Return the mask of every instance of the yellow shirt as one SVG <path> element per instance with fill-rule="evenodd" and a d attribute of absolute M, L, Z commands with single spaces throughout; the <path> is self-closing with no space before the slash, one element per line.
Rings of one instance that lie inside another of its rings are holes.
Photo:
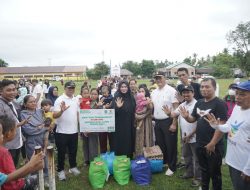
<path fill-rule="evenodd" d="M 44 112 L 45 119 L 46 118 L 51 118 L 53 125 L 55 123 L 55 119 L 53 117 L 53 112 Z"/>

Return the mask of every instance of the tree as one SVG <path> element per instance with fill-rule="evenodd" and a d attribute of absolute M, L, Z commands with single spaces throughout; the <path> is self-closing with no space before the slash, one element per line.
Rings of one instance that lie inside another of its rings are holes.
<path fill-rule="evenodd" d="M 147 77 L 151 78 L 156 69 L 156 68 L 153 61 L 151 60 L 142 60 L 142 64 L 141 62 L 140 66 L 143 77 Z"/>
<path fill-rule="evenodd" d="M 94 68 L 92 69 L 87 69 L 86 73 L 89 79 L 90 78 L 95 80 L 100 79 L 102 78 L 100 77 L 102 77 L 109 74 L 110 70 L 109 66 L 103 62 L 95 64 Z"/>
<path fill-rule="evenodd" d="M 141 74 L 141 70 L 139 64 L 136 62 L 130 61 L 128 61 L 122 64 L 122 69 L 126 69 L 130 71 L 136 76 Z"/>
<path fill-rule="evenodd" d="M 248 75 L 250 71 L 250 54 L 249 50 L 250 42 L 250 21 L 247 22 L 238 24 L 238 25 L 235 30 L 231 31 L 227 34 L 227 37 L 228 43 L 233 45 L 233 49 L 235 50 L 236 54 L 235 54 L 240 60 L 240 62 L 239 67 L 243 70 L 247 72 Z"/>
<path fill-rule="evenodd" d="M 0 67 L 8 67 L 9 64 L 4 61 L 5 60 L 0 59 Z"/>

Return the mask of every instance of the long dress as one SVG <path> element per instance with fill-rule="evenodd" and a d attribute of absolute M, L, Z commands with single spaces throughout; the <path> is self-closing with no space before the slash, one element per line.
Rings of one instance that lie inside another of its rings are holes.
<path fill-rule="evenodd" d="M 135 150 L 135 154 L 136 156 L 143 155 L 143 147 L 149 147 L 153 146 L 153 137 L 152 118 L 152 109 L 148 107 L 146 111 L 144 112 L 138 113 L 137 112 L 135 116 L 136 122 L 136 131 Z"/>
<path fill-rule="evenodd" d="M 117 92 L 114 98 L 113 105 L 112 107 L 115 109 L 115 131 L 112 135 L 112 143 L 111 150 L 115 152 L 115 155 L 126 155 L 131 158 L 133 157 L 134 148 L 135 144 L 135 129 L 134 125 L 135 109 L 135 101 L 133 96 L 129 93 L 124 94 Z M 115 103 L 115 101 L 117 97 L 121 97 L 124 102 L 122 107 L 118 108 Z"/>

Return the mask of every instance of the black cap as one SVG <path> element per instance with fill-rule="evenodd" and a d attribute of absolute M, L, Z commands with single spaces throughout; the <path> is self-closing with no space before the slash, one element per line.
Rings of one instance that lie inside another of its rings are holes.
<path fill-rule="evenodd" d="M 190 91 L 194 92 L 194 88 L 190 85 L 186 85 L 188 86 L 183 86 L 182 90 L 181 88 L 181 93 L 184 91 Z"/>
<path fill-rule="evenodd" d="M 155 73 L 154 78 L 161 77 L 165 77 L 165 73 L 161 71 L 159 71 Z"/>
<path fill-rule="evenodd" d="M 73 81 L 69 81 L 65 83 L 64 87 L 67 88 L 72 87 L 70 88 L 75 88 L 76 85 L 75 84 Z"/>

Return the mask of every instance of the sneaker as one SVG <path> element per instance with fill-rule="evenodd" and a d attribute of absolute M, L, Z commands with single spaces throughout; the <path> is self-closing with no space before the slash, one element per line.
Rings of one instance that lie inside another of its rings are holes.
<path fill-rule="evenodd" d="M 201 183 L 200 184 L 200 180 L 194 179 L 193 178 L 191 185 L 193 187 L 199 187 Z"/>
<path fill-rule="evenodd" d="M 75 166 L 74 168 L 71 168 L 69 169 L 69 173 L 72 173 L 76 176 L 80 174 L 80 172 Z"/>
<path fill-rule="evenodd" d="M 59 172 L 58 173 L 58 177 L 60 181 L 62 181 L 66 180 L 65 172 L 63 170 Z"/>
<path fill-rule="evenodd" d="M 168 169 L 165 174 L 165 175 L 170 176 L 171 176 L 175 173 L 172 171 L 168 168 Z"/>

